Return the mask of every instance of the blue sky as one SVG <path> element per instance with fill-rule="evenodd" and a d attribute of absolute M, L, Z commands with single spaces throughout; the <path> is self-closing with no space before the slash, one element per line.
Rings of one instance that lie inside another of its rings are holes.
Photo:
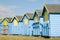
<path fill-rule="evenodd" d="M 43 7 L 44 3 L 51 4 L 60 4 L 60 0 L 0 0 L 0 15 L 1 17 L 8 16 L 20 15 L 24 15 L 26 12 L 33 13 L 34 13 L 35 10 L 38 9 L 36 10 L 41 10 Z"/>

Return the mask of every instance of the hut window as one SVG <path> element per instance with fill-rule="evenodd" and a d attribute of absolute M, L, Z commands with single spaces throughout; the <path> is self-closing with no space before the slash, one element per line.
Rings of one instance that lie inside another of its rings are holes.
<path fill-rule="evenodd" d="M 28 24 L 28 19 L 25 19 L 24 22 L 24 24 Z"/>
<path fill-rule="evenodd" d="M 8 23 L 5 19 L 4 24 L 5 27 L 6 25 L 7 27 Z"/>
<path fill-rule="evenodd" d="M 14 26 L 17 26 L 18 24 L 17 20 L 14 20 Z"/>
<path fill-rule="evenodd" d="M 35 22 L 39 22 L 39 17 L 37 17 L 39 16 L 35 17 Z"/>

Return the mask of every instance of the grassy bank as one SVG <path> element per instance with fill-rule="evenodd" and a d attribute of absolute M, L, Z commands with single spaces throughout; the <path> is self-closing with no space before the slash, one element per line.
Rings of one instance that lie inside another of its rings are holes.
<path fill-rule="evenodd" d="M 0 40 L 60 40 L 60 38 L 47 38 L 39 37 L 27 36 L 15 35 L 0 35 Z"/>

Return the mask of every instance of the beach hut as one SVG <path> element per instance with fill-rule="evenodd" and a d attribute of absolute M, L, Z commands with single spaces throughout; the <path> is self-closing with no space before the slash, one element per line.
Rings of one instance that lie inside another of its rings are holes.
<path fill-rule="evenodd" d="M 22 35 L 23 31 L 23 24 L 22 19 L 23 21 L 23 16 L 15 16 L 16 19 L 17 17 L 19 21 L 18 24 L 19 22 L 18 29 L 18 34 Z"/>
<path fill-rule="evenodd" d="M 8 34 L 8 29 L 9 25 L 8 27 L 8 21 L 6 17 L 2 18 L 0 20 L 0 34 Z"/>
<path fill-rule="evenodd" d="M 33 13 L 26 13 L 25 15 L 24 13 L 23 20 L 23 26 L 24 24 L 23 29 L 24 29 L 23 32 L 24 35 L 30 35 L 31 37 L 32 33 L 32 27 L 33 19 L 32 21 L 33 17 Z"/>
<path fill-rule="evenodd" d="M 13 35 L 19 34 L 19 18 L 18 20 L 17 16 L 14 16 L 12 19 L 11 24 L 10 22 L 11 28 L 11 29 L 10 32 L 11 30 L 10 34 L 15 34 Z"/>
<path fill-rule="evenodd" d="M 43 28 L 42 35 L 43 36 L 50 37 L 48 36 L 53 37 L 55 37 L 60 36 L 60 4 L 45 4 L 43 8 L 43 12 L 42 12 L 44 20 L 45 23 L 46 21 L 46 26 L 43 26 L 46 28 Z M 47 21 L 48 21 L 48 22 L 47 23 Z"/>
<path fill-rule="evenodd" d="M 41 10 L 36 10 L 34 13 L 34 18 L 33 16 L 34 22 L 32 25 L 33 27 L 33 35 L 36 36 L 40 36 L 41 34 L 41 29 L 42 25 L 40 24 L 43 23 L 39 21 L 42 21 L 42 14 Z"/>

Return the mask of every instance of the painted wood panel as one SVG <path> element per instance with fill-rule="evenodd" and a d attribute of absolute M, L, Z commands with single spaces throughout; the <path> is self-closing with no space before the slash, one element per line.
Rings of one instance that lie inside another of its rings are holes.
<path fill-rule="evenodd" d="M 50 14 L 49 18 L 50 20 L 49 19 L 50 23 L 50 27 L 49 34 L 51 36 L 60 36 L 60 14 Z"/>
<path fill-rule="evenodd" d="M 33 23 L 32 27 L 33 25 L 33 34 L 34 36 L 38 36 L 41 35 L 40 30 L 39 22 L 37 23 Z"/>
<path fill-rule="evenodd" d="M 8 34 L 12 34 L 12 22 L 10 23 L 8 23 Z"/>
<path fill-rule="evenodd" d="M 32 25 L 34 21 L 33 20 L 29 20 L 29 22 L 26 26 L 26 24 L 23 24 L 22 30 L 23 34 L 21 35 L 27 35 L 31 36 L 32 35 L 32 31 L 33 29 Z"/>
<path fill-rule="evenodd" d="M 35 22 L 33 20 L 29 20 L 28 32 L 28 35 L 32 36 L 33 26 L 31 25 Z"/>
<path fill-rule="evenodd" d="M 48 21 L 44 22 L 44 23 L 42 27 L 42 34 L 40 35 L 45 36 L 49 36 L 49 28 Z"/>

